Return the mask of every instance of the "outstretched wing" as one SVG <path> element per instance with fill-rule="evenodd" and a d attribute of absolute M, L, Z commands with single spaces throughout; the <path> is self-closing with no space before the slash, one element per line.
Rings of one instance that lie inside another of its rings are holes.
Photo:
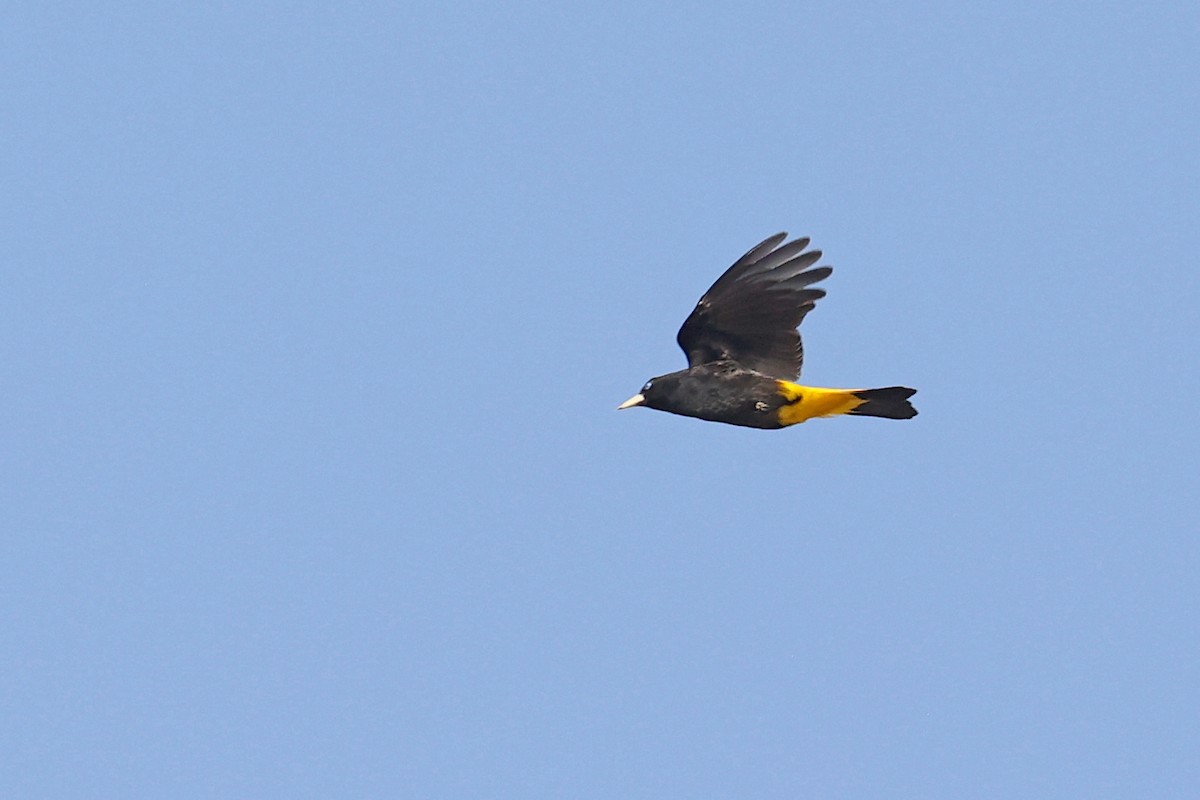
<path fill-rule="evenodd" d="M 726 359 L 775 378 L 793 380 L 799 376 L 803 359 L 802 343 L 797 328 L 825 291 L 808 287 L 827 277 L 833 270 L 828 265 L 810 269 L 822 256 L 819 250 L 804 251 L 811 240 L 802 238 L 783 244 L 788 234 L 780 232 L 754 247 L 729 268 L 702 297 L 679 331 L 677 341 L 687 356 L 690 366 Z"/>

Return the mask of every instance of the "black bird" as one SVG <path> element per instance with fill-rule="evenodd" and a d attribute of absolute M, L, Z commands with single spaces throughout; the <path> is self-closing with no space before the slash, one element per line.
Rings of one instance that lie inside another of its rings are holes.
<path fill-rule="evenodd" d="M 875 389 L 835 389 L 808 387 L 794 383 L 802 368 L 803 352 L 798 326 L 826 291 L 810 287 L 831 275 L 830 266 L 812 267 L 823 256 L 820 250 L 805 251 L 811 240 L 803 237 L 784 244 L 788 234 L 779 233 L 763 241 L 740 258 L 707 290 L 681 328 L 676 339 L 687 356 L 689 368 L 652 379 L 618 409 L 642 406 L 716 422 L 771 430 L 800 423 L 812 418 L 845 414 L 900 419 L 912 418 L 918 413 L 908 400 L 917 390 L 899 386 Z"/>

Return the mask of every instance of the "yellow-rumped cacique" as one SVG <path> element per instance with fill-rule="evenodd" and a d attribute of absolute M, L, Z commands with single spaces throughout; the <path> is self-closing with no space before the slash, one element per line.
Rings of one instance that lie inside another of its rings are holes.
<path fill-rule="evenodd" d="M 820 250 L 806 250 L 811 240 L 802 237 L 786 243 L 787 233 L 779 233 L 766 239 L 742 256 L 708 289 L 681 327 L 676 338 L 688 359 L 689 368 L 650 379 L 638 393 L 617 408 L 641 406 L 700 419 L 762 429 L 784 428 L 817 417 L 843 415 L 909 419 L 918 413 L 908 400 L 917 390 L 900 386 L 872 389 L 832 389 L 797 385 L 803 361 L 803 348 L 797 327 L 826 291 L 811 287 L 831 275 L 831 266 L 813 266 L 823 257 Z"/>

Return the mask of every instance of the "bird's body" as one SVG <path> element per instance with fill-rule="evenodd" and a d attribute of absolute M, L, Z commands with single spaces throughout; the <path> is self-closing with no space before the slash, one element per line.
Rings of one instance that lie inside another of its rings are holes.
<path fill-rule="evenodd" d="M 825 290 L 808 288 L 827 277 L 833 270 L 827 266 L 808 269 L 821 258 L 821 251 L 804 251 L 810 241 L 805 238 L 781 245 L 787 234 L 777 234 L 755 247 L 733 265 L 705 293 L 678 333 L 678 342 L 688 357 L 689 368 L 648 380 L 641 392 L 621 405 L 620 409 L 639 405 L 706 420 L 754 428 L 774 429 L 796 424 L 815 417 L 845 414 L 902 419 L 912 418 L 917 412 L 907 400 L 916 391 L 903 386 L 864 390 L 828 389 L 802 386 L 793 382 L 799 375 L 804 355 L 797 327 Z"/>

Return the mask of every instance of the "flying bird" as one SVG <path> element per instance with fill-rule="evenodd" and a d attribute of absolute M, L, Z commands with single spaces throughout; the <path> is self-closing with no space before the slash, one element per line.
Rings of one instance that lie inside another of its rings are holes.
<path fill-rule="evenodd" d="M 803 361 L 803 348 L 797 327 L 826 291 L 812 286 L 832 274 L 829 266 L 813 266 L 823 257 L 820 250 L 807 250 L 809 237 L 786 242 L 786 232 L 767 238 L 742 256 L 708 289 L 681 327 L 676 338 L 688 359 L 688 368 L 653 378 L 617 409 L 641 406 L 705 420 L 762 429 L 779 429 L 815 418 L 845 414 L 908 420 L 918 413 L 908 400 L 917 390 L 900 386 L 872 389 L 835 389 L 810 387 L 797 384 Z"/>

